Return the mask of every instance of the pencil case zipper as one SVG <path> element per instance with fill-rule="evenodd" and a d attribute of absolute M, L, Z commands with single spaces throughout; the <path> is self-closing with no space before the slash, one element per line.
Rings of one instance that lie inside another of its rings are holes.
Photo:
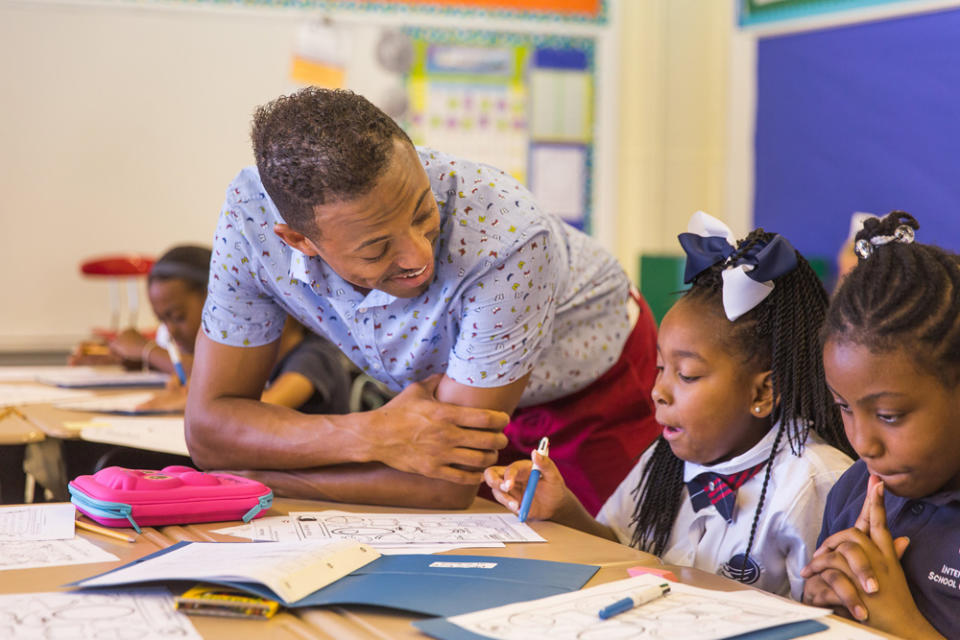
<path fill-rule="evenodd" d="M 93 515 L 104 518 L 125 519 L 130 522 L 131 526 L 135 529 L 138 534 L 141 533 L 141 529 L 132 516 L 132 506 L 125 503 L 114 502 L 96 499 L 90 497 L 76 489 L 72 485 L 68 485 L 72 503 Z"/>

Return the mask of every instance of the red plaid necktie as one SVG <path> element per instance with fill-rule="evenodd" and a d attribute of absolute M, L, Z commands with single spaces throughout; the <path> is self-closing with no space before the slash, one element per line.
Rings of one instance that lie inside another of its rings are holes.
<path fill-rule="evenodd" d="M 711 472 L 705 472 L 698 475 L 687 484 L 692 506 L 695 512 L 712 504 L 716 507 L 721 516 L 729 523 L 733 523 L 733 513 L 736 502 L 736 492 L 739 487 L 759 473 L 766 463 L 766 461 L 748 469 L 728 475 L 724 475 Z"/>

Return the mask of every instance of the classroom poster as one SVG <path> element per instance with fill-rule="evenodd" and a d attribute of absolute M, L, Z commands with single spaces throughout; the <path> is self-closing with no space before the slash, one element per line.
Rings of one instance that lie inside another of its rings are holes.
<path fill-rule="evenodd" d="M 580 228 L 589 229 L 589 218 L 594 122 L 595 76 L 593 67 L 594 39 L 509 33 L 413 28 L 406 30 L 413 40 L 414 60 L 406 79 L 410 107 L 401 121 L 415 144 L 435 147 L 454 154 L 500 168 L 528 186 L 545 210 Z"/>

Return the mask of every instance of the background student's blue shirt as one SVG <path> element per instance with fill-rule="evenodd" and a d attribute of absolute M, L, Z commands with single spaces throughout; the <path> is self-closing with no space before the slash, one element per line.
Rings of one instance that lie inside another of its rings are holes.
<path fill-rule="evenodd" d="M 887 513 L 887 524 L 893 538 L 904 536 L 910 537 L 910 543 L 901 560 L 910 590 L 920 611 L 941 634 L 948 638 L 960 638 L 960 491 L 948 491 L 917 499 L 901 498 L 885 490 L 884 501 Z M 854 526 L 866 496 L 869 474 L 865 463 L 860 459 L 838 481 L 828 496 L 818 547 L 829 535 Z"/>
<path fill-rule="evenodd" d="M 395 391 L 439 371 L 468 386 L 497 388 L 532 373 L 520 405 L 529 406 L 562 397 L 585 387 L 616 363 L 629 332 L 628 279 L 616 260 L 589 237 L 539 209 L 528 190 L 504 172 L 427 149 L 417 149 L 441 214 L 441 231 L 435 251 L 435 278 L 423 294 L 407 300 L 378 291 L 358 292 L 318 257 L 310 257 L 286 245 L 272 230 L 282 218 L 264 190 L 255 167 L 244 168 L 229 187 L 215 236 L 208 296 L 203 314 L 203 332 L 214 341 L 235 346 L 257 346 L 278 339 L 286 312 L 336 345 L 359 367 Z"/>

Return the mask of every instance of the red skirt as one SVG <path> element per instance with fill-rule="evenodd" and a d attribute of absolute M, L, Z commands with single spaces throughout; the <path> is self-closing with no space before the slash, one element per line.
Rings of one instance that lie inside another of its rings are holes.
<path fill-rule="evenodd" d="M 595 515 L 609 496 L 633 467 L 644 450 L 660 435 L 662 428 L 654 419 L 655 410 L 651 395 L 656 376 L 656 325 L 646 301 L 638 297 L 640 315 L 615 365 L 587 387 L 575 393 L 544 404 L 517 409 L 505 430 L 510 442 L 500 453 L 498 464 L 506 465 L 517 460 L 529 458 L 543 436 L 550 438 L 550 457 L 558 467 L 567 485 L 591 514 Z M 484 485 L 480 495 L 490 497 L 489 489 Z"/>

